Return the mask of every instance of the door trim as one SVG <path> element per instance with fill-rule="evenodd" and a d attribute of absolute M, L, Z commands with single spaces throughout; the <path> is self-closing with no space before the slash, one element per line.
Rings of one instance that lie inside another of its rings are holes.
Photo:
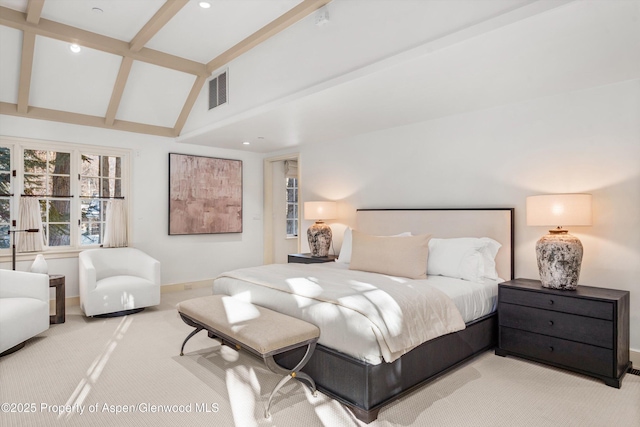
<path fill-rule="evenodd" d="M 296 160 L 298 163 L 298 200 L 300 200 L 301 176 L 301 165 L 299 153 L 291 153 L 274 157 L 265 158 L 263 168 L 264 174 L 263 178 L 264 184 L 263 212 L 264 210 L 263 233 L 263 240 L 264 244 L 263 251 L 264 255 L 263 260 L 263 264 L 272 264 L 274 260 L 273 205 L 273 163 L 286 160 Z M 298 214 L 298 244 L 297 251 L 300 252 L 300 233 L 301 227 L 300 214 L 301 210 L 299 205 Z"/>

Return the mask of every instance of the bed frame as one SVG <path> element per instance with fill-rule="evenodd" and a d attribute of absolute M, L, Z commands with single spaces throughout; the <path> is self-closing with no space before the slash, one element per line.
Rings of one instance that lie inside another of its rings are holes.
<path fill-rule="evenodd" d="M 314 353 L 303 370 L 315 380 L 319 390 L 348 407 L 360 421 L 368 423 L 376 419 L 380 410 L 386 405 L 455 368 L 478 354 L 495 347 L 497 340 L 497 315 L 494 313 L 467 324 L 464 330 L 446 335 L 424 343 L 393 362 L 373 365 L 318 344 Z M 431 234 L 435 237 L 449 238 L 456 237 L 491 237 L 503 245 L 496 258 L 497 269 L 501 278 L 509 280 L 514 278 L 514 243 L 513 208 L 481 208 L 473 209 L 362 209 L 357 211 L 356 220 L 358 230 L 371 234 L 390 235 L 410 231 L 414 234 Z M 296 350 L 280 354 L 276 359 L 278 363 L 290 369 L 300 360 L 302 350 Z"/>

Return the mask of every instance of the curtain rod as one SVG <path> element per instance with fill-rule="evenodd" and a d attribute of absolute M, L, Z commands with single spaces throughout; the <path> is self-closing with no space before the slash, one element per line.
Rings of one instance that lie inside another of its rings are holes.
<path fill-rule="evenodd" d="M 84 196 L 80 196 L 80 198 L 87 199 L 125 199 L 125 197 L 123 196 L 104 196 L 96 197 Z"/>
<path fill-rule="evenodd" d="M 54 198 L 72 198 L 76 196 L 72 195 L 65 196 L 61 195 L 35 195 L 25 194 L 21 194 L 21 197 L 36 197 L 47 198 L 45 197 Z"/>

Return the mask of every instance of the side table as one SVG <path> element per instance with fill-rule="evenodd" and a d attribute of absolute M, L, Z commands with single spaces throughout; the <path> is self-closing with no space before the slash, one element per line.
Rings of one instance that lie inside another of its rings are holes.
<path fill-rule="evenodd" d="M 55 315 L 50 315 L 50 324 L 57 324 L 65 322 L 65 275 L 49 275 L 49 287 L 56 287 L 56 306 Z"/>
<path fill-rule="evenodd" d="M 335 255 L 329 255 L 325 257 L 314 257 L 309 253 L 303 253 L 301 254 L 288 254 L 288 263 L 299 263 L 308 264 L 319 263 L 334 262 L 338 257 Z"/>

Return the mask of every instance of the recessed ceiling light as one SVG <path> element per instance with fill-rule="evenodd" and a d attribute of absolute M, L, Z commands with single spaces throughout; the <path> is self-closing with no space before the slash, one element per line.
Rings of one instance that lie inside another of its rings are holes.
<path fill-rule="evenodd" d="M 72 44 L 68 46 L 72 53 L 79 53 L 81 51 L 81 47 L 77 44 Z"/>
<path fill-rule="evenodd" d="M 211 7 L 211 4 L 209 2 L 205 1 L 201 1 L 200 3 L 199 1 L 199 6 L 204 9 L 207 9 Z"/>
<path fill-rule="evenodd" d="M 246 141 L 245 142 L 244 140 L 243 145 L 250 145 L 250 142 Z"/>

